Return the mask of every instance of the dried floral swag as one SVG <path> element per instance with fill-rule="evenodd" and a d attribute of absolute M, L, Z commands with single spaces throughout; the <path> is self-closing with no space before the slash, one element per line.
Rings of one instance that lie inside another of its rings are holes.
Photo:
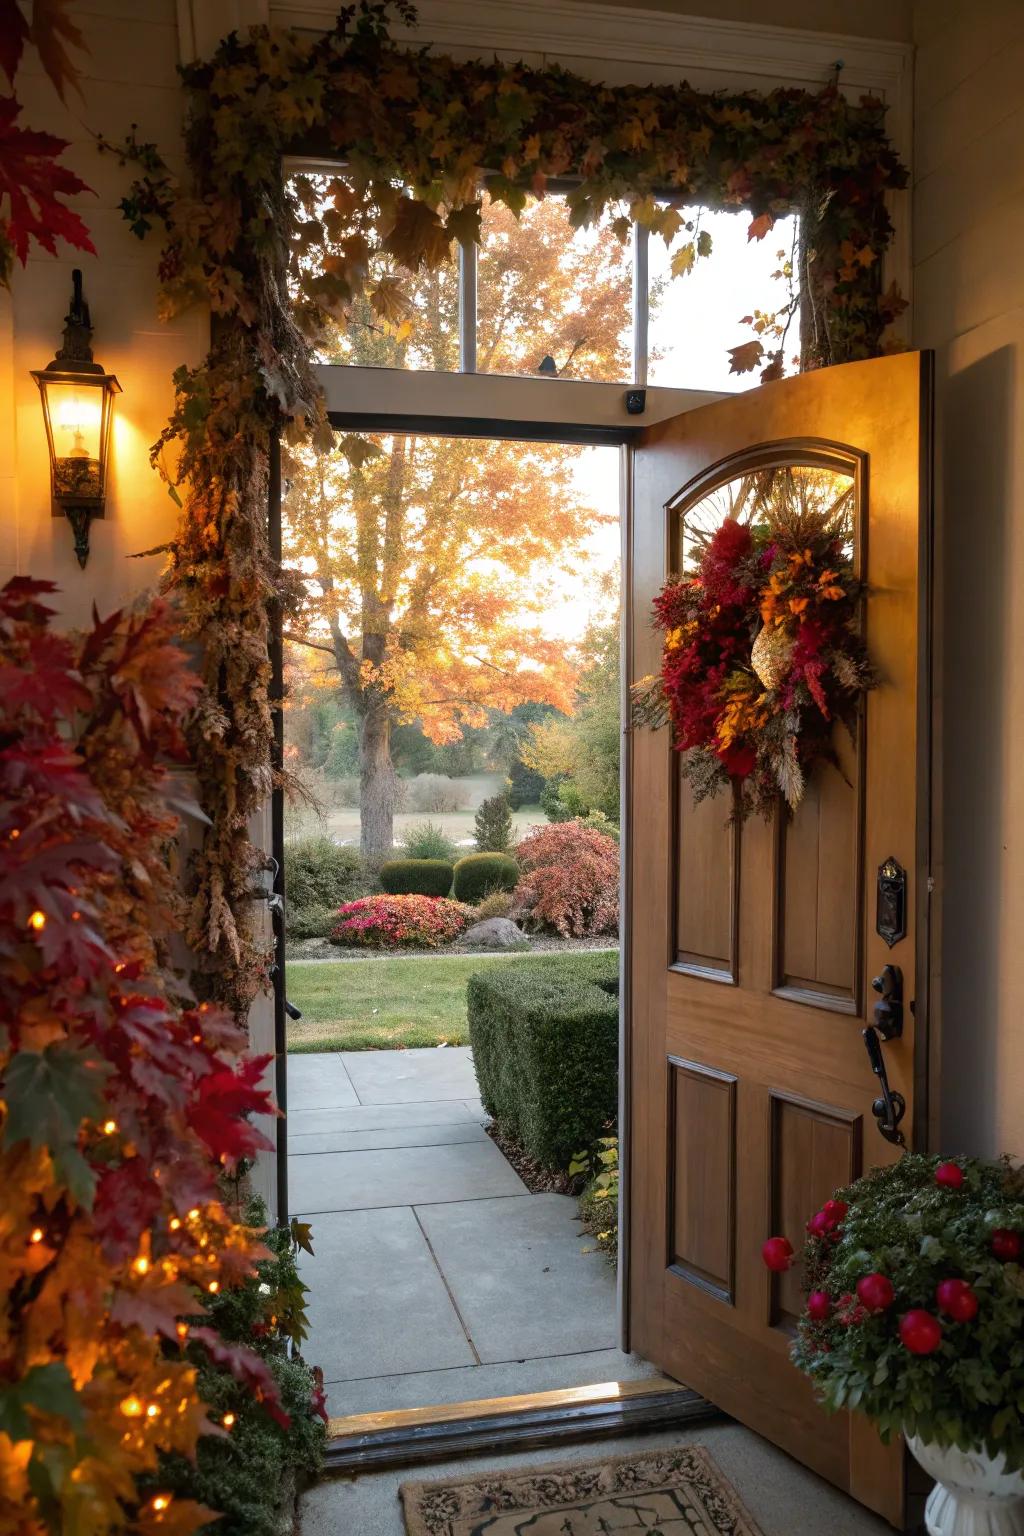
<path fill-rule="evenodd" d="M 176 373 L 177 405 L 153 457 L 164 470 L 166 448 L 179 450 L 173 480 L 188 489 L 167 579 L 187 613 L 188 633 L 201 654 L 207 698 L 193 735 L 203 806 L 211 821 L 194 873 L 189 937 L 204 961 L 205 989 L 241 1014 L 266 976 L 266 957 L 254 933 L 249 892 L 257 855 L 248 829 L 270 786 L 273 738 L 266 641 L 273 607 L 289 600 L 285 580 L 268 547 L 268 463 L 273 439 L 330 441 L 311 365 L 313 345 L 364 296 L 384 327 L 410 323 L 409 274 L 451 262 L 459 244 L 480 239 L 481 189 L 517 212 L 554 177 L 576 179 L 569 201 L 575 224 L 588 225 L 609 211 L 623 240 L 633 219 L 670 241 L 686 233 L 674 269 L 683 274 L 711 251 L 707 233 L 688 228 L 679 204 L 749 209 L 751 238 L 765 238 L 777 217 L 797 209 L 803 218 L 800 251 L 777 314 L 749 316 L 754 335 L 730 352 L 736 372 L 763 366 L 762 379 L 781 375 L 788 326 L 799 313 L 805 367 L 877 355 L 885 328 L 903 304 L 896 292 L 882 292 L 878 272 L 893 231 L 884 199 L 907 179 L 885 136 L 881 103 L 850 104 L 836 89 L 707 95 L 687 86 L 603 87 L 559 68 L 455 59 L 396 47 L 388 38 L 388 18 L 415 19 L 409 4 L 361 0 L 319 38 L 264 27 L 227 38 L 210 61 L 187 69 L 189 185 L 178 185 L 155 147 L 132 139 L 119 151 L 142 171 L 122 207 L 139 236 L 158 224 L 166 237 L 160 265 L 166 314 L 200 300 L 214 311 L 213 342 L 204 364 Z M 281 156 L 311 146 L 337 155 L 345 170 L 322 186 L 303 176 L 283 186 Z"/>
<path fill-rule="evenodd" d="M 762 471 L 741 481 L 726 518 L 711 532 L 696 531 L 691 569 L 668 582 L 654 602 L 654 621 L 665 633 L 661 673 L 634 688 L 634 712 L 639 721 L 656 726 L 670 720 L 683 771 L 697 802 L 734 786 L 736 814 L 742 819 L 754 811 L 769 817 L 781 795 L 794 811 L 803 797 L 808 774 L 821 761 L 838 765 L 833 732 L 837 722 L 855 736 L 863 694 L 877 683 L 859 624 L 862 593 L 853 558 L 853 482 L 838 490 L 831 472 L 785 469 Z"/>

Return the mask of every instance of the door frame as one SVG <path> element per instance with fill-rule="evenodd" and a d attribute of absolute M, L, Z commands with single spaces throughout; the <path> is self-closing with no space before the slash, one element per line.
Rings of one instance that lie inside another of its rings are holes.
<path fill-rule="evenodd" d="M 647 390 L 644 413 L 632 414 L 625 406 L 629 385 L 522 377 L 373 369 L 344 365 L 321 365 L 316 369 L 331 426 L 337 429 L 562 443 L 568 446 L 611 446 L 620 448 L 620 640 L 621 756 L 620 767 L 619 1144 L 620 1170 L 617 1306 L 620 1347 L 628 1353 L 629 1187 L 630 1133 L 631 914 L 629 901 L 631 796 L 629 792 L 630 760 L 629 682 L 632 675 L 630 559 L 632 527 L 632 444 L 645 426 L 727 397 L 722 392 L 654 388 Z M 276 1123 L 277 1225 L 288 1227 L 287 1018 L 284 907 L 287 897 L 284 874 L 284 790 L 279 784 L 273 791 L 271 806 L 271 853 L 276 865 L 273 888 L 281 903 L 275 914 L 274 1027 L 276 1101 L 283 1115 Z M 279 442 L 272 443 L 269 489 L 270 544 L 273 558 L 282 558 L 282 484 Z M 277 698 L 283 691 L 283 613 L 275 607 L 271 633 L 271 689 Z M 284 710 L 275 710 L 275 769 L 284 766 Z"/>

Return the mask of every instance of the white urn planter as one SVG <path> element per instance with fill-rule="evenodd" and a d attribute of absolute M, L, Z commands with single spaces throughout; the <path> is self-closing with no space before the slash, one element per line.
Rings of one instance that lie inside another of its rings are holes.
<path fill-rule="evenodd" d="M 915 1458 L 937 1483 L 926 1504 L 925 1519 L 928 1536 L 1024 1536 L 1024 1474 L 1006 1471 L 1004 1455 L 994 1459 L 979 1450 L 967 1452 L 922 1442 L 917 1436 L 907 1435 L 907 1442 Z"/>

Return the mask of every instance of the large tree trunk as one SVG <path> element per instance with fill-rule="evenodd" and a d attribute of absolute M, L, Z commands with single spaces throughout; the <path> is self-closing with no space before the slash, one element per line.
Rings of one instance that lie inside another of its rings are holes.
<path fill-rule="evenodd" d="M 397 780 L 390 753 L 390 715 L 385 707 L 372 708 L 359 718 L 361 852 L 366 857 L 386 857 L 390 855 L 394 839 L 394 814 L 397 797 Z"/>

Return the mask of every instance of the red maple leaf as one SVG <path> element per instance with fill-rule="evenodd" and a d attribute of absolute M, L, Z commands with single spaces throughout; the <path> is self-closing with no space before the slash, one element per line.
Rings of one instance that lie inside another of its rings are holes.
<path fill-rule="evenodd" d="M 272 1143 L 250 1123 L 241 1117 L 249 1113 L 274 1114 L 275 1110 L 269 1092 L 256 1086 L 273 1057 L 265 1055 L 248 1058 L 237 1067 L 221 1067 L 204 1076 L 199 1082 L 196 1102 L 190 1113 L 190 1120 L 195 1130 L 217 1160 L 229 1167 L 260 1149 L 272 1150 Z"/>
<path fill-rule="evenodd" d="M 189 1339 L 203 1346 L 214 1363 L 228 1369 L 235 1378 L 253 1392 L 256 1398 L 283 1428 L 289 1428 L 291 1419 L 281 1406 L 277 1382 L 266 1362 L 245 1347 L 227 1342 L 211 1328 L 195 1327 L 190 1330 Z"/>
<path fill-rule="evenodd" d="M 68 146 L 68 142 L 45 132 L 15 126 L 21 107 L 13 97 L 0 97 L 0 205 L 6 197 L 9 203 L 4 232 L 20 262 L 24 266 L 32 239 L 50 254 L 56 254 L 59 238 L 79 249 L 95 254 L 95 249 L 86 226 L 79 215 L 64 205 L 59 198 L 92 191 L 72 170 L 57 163 L 58 158 Z"/>

